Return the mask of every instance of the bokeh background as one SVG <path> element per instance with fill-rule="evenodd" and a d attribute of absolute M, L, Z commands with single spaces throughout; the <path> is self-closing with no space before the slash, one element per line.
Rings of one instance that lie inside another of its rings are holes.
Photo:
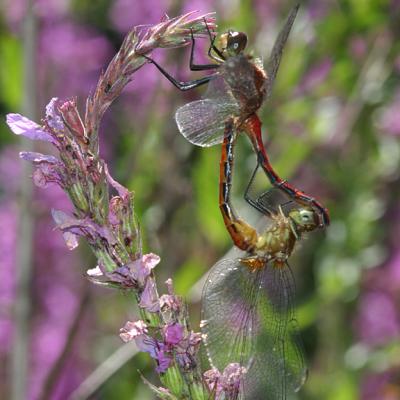
<path fill-rule="evenodd" d="M 261 110 L 265 142 L 277 172 L 297 186 L 319 198 L 331 211 L 332 225 L 326 230 L 310 234 L 290 261 L 297 281 L 298 316 L 310 371 L 308 380 L 298 397 L 302 399 L 367 400 L 400 400 L 400 140 L 400 0 L 312 0 L 303 2 L 292 32 L 270 101 Z M 230 27 L 248 33 L 250 50 L 266 59 L 279 29 L 293 4 L 282 0 L 98 0 L 34 0 L 34 18 L 26 19 L 25 0 L 3 0 L 0 12 L 0 398 L 43 399 L 87 398 L 100 399 L 153 399 L 153 395 L 143 383 L 139 372 L 156 384 L 151 359 L 127 347 L 122 352 L 118 331 L 127 319 L 135 319 L 136 312 L 131 298 L 117 291 L 93 287 L 82 276 L 96 262 L 84 244 L 75 252 L 68 252 L 50 217 L 50 208 L 70 210 L 67 198 L 55 187 L 43 190 L 30 187 L 29 168 L 18 160 L 18 150 L 30 146 L 12 135 L 5 124 L 6 112 L 34 113 L 38 122 L 50 97 L 78 97 L 81 106 L 129 29 L 135 25 L 157 23 L 166 12 L 171 17 L 190 10 L 216 11 L 220 32 Z M 173 118 L 175 108 L 200 96 L 202 91 L 180 94 L 150 65 L 145 65 L 105 116 L 101 132 L 101 152 L 116 179 L 136 192 L 136 210 L 141 223 L 145 250 L 159 254 L 162 259 L 157 272 L 160 289 L 167 278 L 172 276 L 178 293 L 188 298 L 195 328 L 199 319 L 199 279 L 231 246 L 217 206 L 219 148 L 194 148 L 178 134 Z M 254 220 L 260 219 L 241 198 L 256 160 L 245 138 L 238 142 L 234 201 L 241 214 Z M 184 80 L 202 75 L 188 71 L 188 48 L 153 53 L 170 72 Z M 88 383 L 94 393 L 81 385 L 97 368 L 106 366 L 113 372 Z M 16 289 L 21 264 L 27 266 L 22 294 Z M 11 367 L 26 360 L 26 394 L 21 398 L 25 371 Z M 195 55 L 202 61 L 202 49 Z M 28 317 L 20 319 L 26 309 Z"/>

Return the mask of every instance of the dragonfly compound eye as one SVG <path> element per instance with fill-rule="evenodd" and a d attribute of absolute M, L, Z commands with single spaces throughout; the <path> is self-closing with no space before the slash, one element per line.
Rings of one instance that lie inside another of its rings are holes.
<path fill-rule="evenodd" d="M 298 227 L 302 230 L 306 230 L 306 231 L 315 229 L 318 225 L 318 217 L 316 213 L 313 209 L 309 208 L 300 208 L 298 209 L 293 209 L 289 214 Z"/>
<path fill-rule="evenodd" d="M 241 32 L 229 32 L 227 40 L 227 51 L 233 55 L 236 55 L 241 53 L 245 48 L 247 44 L 247 36 L 245 33 Z"/>

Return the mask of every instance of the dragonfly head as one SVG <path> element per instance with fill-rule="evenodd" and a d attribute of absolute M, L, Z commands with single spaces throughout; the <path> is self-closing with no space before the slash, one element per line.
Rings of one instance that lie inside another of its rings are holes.
<path fill-rule="evenodd" d="M 233 31 L 229 30 L 229 31 L 221 35 L 220 38 L 221 50 L 223 54 L 229 57 L 234 56 L 239 54 L 246 48 L 247 42 L 247 35 L 242 32 Z"/>
<path fill-rule="evenodd" d="M 292 209 L 289 213 L 289 217 L 294 223 L 297 231 L 300 232 L 311 231 L 317 228 L 320 224 L 318 215 L 312 208 L 308 207 L 303 207 L 299 208 Z"/>

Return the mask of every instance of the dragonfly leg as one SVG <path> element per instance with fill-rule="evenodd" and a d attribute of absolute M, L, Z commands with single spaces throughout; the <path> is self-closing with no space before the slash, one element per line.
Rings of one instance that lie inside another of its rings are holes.
<path fill-rule="evenodd" d="M 166 71 L 155 61 L 151 58 L 145 55 L 143 55 L 148 61 L 155 65 L 158 70 L 176 87 L 180 90 L 183 91 L 191 90 L 192 89 L 207 83 L 214 77 L 214 75 L 210 75 L 199 79 L 186 82 L 181 82 L 177 80 L 173 77 Z"/>
<path fill-rule="evenodd" d="M 190 30 L 191 34 L 191 39 L 192 45 L 191 43 L 190 63 L 190 70 L 195 71 L 201 71 L 205 70 L 216 69 L 220 67 L 220 64 L 205 64 L 201 65 L 197 64 L 194 64 L 193 59 L 194 61 L 194 57 L 195 39 L 193 34 L 193 30 L 192 29 Z M 208 30 L 208 25 L 207 28 Z"/>
<path fill-rule="evenodd" d="M 244 198 L 247 202 L 249 204 L 263 214 L 265 214 L 271 217 L 274 213 L 273 210 L 268 207 L 257 200 L 260 198 L 254 199 L 250 194 L 251 187 L 252 185 L 259 167 L 259 163 L 257 163 L 256 167 L 253 172 L 245 191 Z M 261 196 L 265 196 L 268 192 L 266 192 L 266 193 Z"/>
<path fill-rule="evenodd" d="M 258 155 L 263 169 L 270 180 L 271 184 L 278 188 L 287 194 L 291 198 L 298 203 L 311 207 L 318 210 L 320 218 L 320 226 L 323 227 L 329 225 L 330 221 L 329 214 L 328 210 L 320 203 L 314 198 L 294 187 L 285 180 L 282 180 L 276 173 L 273 169 L 266 154 L 264 149 L 264 152 L 260 151 Z"/>
<path fill-rule="evenodd" d="M 330 221 L 328 210 L 320 203 L 315 199 L 291 185 L 287 181 L 280 178 L 273 168 L 270 162 L 263 143 L 262 141 L 261 128 L 261 123 L 257 115 L 253 113 L 253 116 L 249 117 L 244 126 L 244 129 L 252 142 L 255 151 L 258 157 L 258 162 L 261 166 L 269 179 L 272 185 L 283 191 L 285 193 L 296 202 L 303 205 L 309 206 L 318 210 L 320 218 L 320 226 L 323 227 L 329 225 Z"/>
<path fill-rule="evenodd" d="M 236 214 L 231 204 L 230 197 L 232 182 L 232 178 L 234 155 L 233 153 L 235 137 L 234 136 L 233 123 L 230 119 L 226 124 L 222 148 L 220 164 L 219 202 L 220 209 L 227 229 L 235 245 L 242 250 L 249 252 L 251 252 L 254 248 L 258 240 L 258 235 L 255 229 L 239 218 Z"/>

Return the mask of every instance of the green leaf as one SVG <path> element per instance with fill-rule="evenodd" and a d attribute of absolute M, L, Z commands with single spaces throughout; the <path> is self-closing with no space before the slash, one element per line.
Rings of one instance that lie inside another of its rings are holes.
<path fill-rule="evenodd" d="M 0 38 L 0 78 L 1 96 L 4 103 L 11 109 L 18 109 L 21 103 L 23 79 L 22 78 L 22 51 L 20 42 L 14 37 L 10 35 L 2 35 Z"/>

